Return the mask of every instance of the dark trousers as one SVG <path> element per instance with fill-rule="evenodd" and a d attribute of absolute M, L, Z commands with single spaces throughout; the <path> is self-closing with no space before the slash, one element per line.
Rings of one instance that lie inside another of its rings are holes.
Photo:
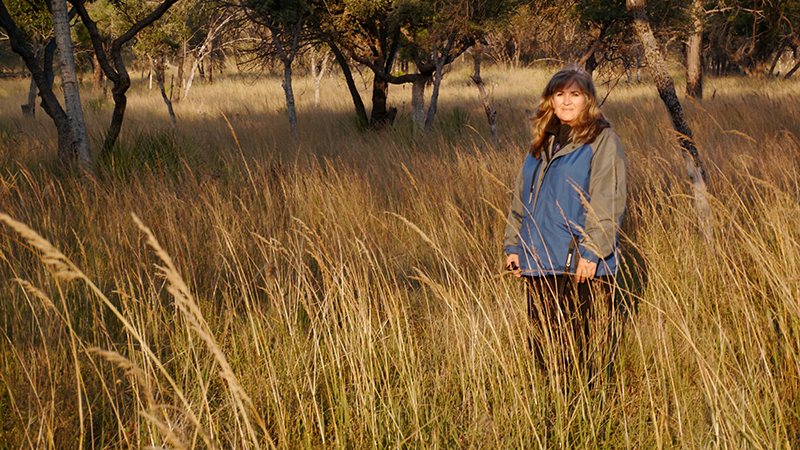
<path fill-rule="evenodd" d="M 528 315 L 532 323 L 532 331 L 529 342 L 530 348 L 540 367 L 546 371 L 549 361 L 554 361 L 562 367 L 568 367 L 594 359 L 610 356 L 611 346 L 611 331 L 612 293 L 615 280 L 613 276 L 596 277 L 583 283 L 574 283 L 572 276 L 559 275 L 536 277 L 526 277 Z"/>

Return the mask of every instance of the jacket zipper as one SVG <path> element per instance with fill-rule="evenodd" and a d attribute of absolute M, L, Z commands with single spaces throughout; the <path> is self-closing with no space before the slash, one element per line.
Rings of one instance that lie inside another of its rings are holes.
<path fill-rule="evenodd" d="M 552 162 L 559 157 L 572 152 L 572 150 L 564 152 L 562 147 L 562 151 L 552 156 L 543 169 L 537 183 L 535 185 L 532 180 L 528 203 L 531 204 L 530 214 L 532 218 L 536 203 L 538 200 L 538 194 L 544 178 Z M 534 179 L 539 170 L 542 163 L 541 158 L 534 171 L 533 175 Z M 571 142 L 566 145 L 571 145 Z M 534 196 L 534 191 L 536 195 Z"/>

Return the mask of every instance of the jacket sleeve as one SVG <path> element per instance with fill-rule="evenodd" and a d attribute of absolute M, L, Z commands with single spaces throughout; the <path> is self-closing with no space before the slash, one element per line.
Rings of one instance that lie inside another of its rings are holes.
<path fill-rule="evenodd" d="M 506 223 L 505 236 L 503 245 L 505 249 L 505 254 L 519 254 L 519 231 L 522 223 L 523 207 L 521 199 L 521 194 L 523 183 L 523 165 L 518 174 L 515 180 L 515 185 L 512 196 L 511 206 Z"/>
<path fill-rule="evenodd" d="M 589 192 L 590 199 L 587 206 L 587 212 L 583 236 L 580 243 L 580 251 L 581 257 L 596 263 L 612 254 L 616 249 L 619 224 L 625 209 L 627 194 L 626 163 L 624 151 L 620 139 L 611 128 L 606 128 L 592 145 L 594 152 L 591 164 L 591 170 Z"/>

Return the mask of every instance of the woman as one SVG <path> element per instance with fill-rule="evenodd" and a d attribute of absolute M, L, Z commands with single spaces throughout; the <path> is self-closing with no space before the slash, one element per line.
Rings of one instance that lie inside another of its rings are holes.
<path fill-rule="evenodd" d="M 591 336 L 589 326 L 594 314 L 608 309 L 618 263 L 618 230 L 626 202 L 626 162 L 621 142 L 598 107 L 595 90 L 590 74 L 576 67 L 567 67 L 555 74 L 546 86 L 533 120 L 533 139 L 530 151 L 517 177 L 504 240 L 506 268 L 527 281 L 528 313 L 534 325 L 532 350 L 543 367 L 547 351 L 560 349 L 567 360 L 582 359 Z"/>

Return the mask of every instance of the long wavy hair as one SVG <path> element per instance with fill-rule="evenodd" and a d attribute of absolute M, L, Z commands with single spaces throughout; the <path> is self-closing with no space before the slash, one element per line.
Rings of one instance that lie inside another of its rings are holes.
<path fill-rule="evenodd" d="M 533 138 L 530 151 L 535 158 L 539 159 L 542 152 L 548 144 L 547 128 L 560 122 L 555 113 L 553 99 L 555 93 L 576 82 L 586 100 L 586 106 L 571 124 L 572 129 L 571 138 L 574 143 L 592 143 L 603 129 L 610 127 L 610 124 L 598 107 L 595 88 L 590 74 L 577 66 L 572 65 L 562 69 L 552 77 L 543 91 L 540 102 L 534 115 L 531 119 L 533 123 Z"/>

